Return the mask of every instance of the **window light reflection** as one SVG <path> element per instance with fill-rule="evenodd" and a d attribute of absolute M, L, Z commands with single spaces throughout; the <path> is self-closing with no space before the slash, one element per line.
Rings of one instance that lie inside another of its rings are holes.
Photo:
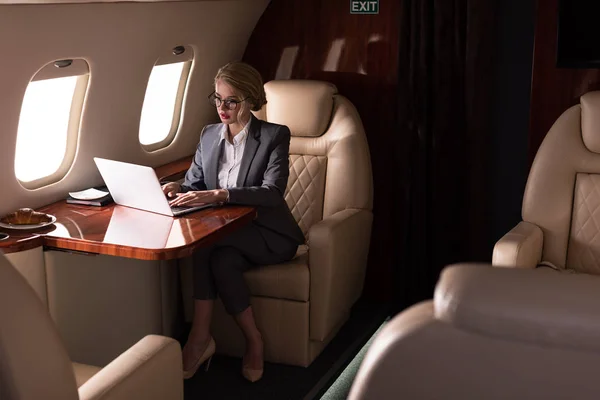
<path fill-rule="evenodd" d="M 333 41 L 331 45 L 328 53 L 327 58 L 323 67 L 323 71 L 329 71 L 334 72 L 338 70 L 338 68 L 342 52 L 345 45 L 345 38 L 340 38 L 342 39 L 337 39 Z"/>
<path fill-rule="evenodd" d="M 298 54 L 299 48 L 298 46 L 294 46 L 290 47 L 287 47 L 283 49 L 279 62 L 275 76 L 275 79 L 279 80 L 284 79 L 289 79 L 291 78 L 296 59 Z"/>

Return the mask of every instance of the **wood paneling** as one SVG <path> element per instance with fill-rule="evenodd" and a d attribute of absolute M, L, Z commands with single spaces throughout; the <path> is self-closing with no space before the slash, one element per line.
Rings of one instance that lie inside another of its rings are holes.
<path fill-rule="evenodd" d="M 530 117 L 529 159 L 531 163 L 545 135 L 559 116 L 569 107 L 579 103 L 579 97 L 588 91 L 600 89 L 600 69 L 573 69 L 556 67 L 557 29 L 559 0 L 537 0 L 537 7 L 534 54 L 531 98 Z"/>
<path fill-rule="evenodd" d="M 27 250 L 42 246 L 43 244 L 43 236 L 40 236 L 45 232 L 53 231 L 56 228 L 52 225 L 34 233 L 4 230 L 3 233 L 10 235 L 5 239 L 0 242 L 0 252 L 5 254 Z"/>
<path fill-rule="evenodd" d="M 395 220 L 397 210 L 405 210 L 403 197 L 396 194 L 401 191 L 402 179 L 398 177 L 405 173 L 405 148 L 398 146 L 397 111 L 399 24 L 400 0 L 381 1 L 379 15 L 360 15 L 350 14 L 350 2 L 346 0 L 273 0 L 259 21 L 250 39 L 243 59 L 257 68 L 265 81 L 276 79 L 311 79 L 328 81 L 336 85 L 340 94 L 346 97 L 356 106 L 364 125 L 370 148 L 374 179 L 374 215 L 373 230 L 365 288 L 365 294 L 374 299 L 389 300 L 392 292 L 392 269 L 398 253 L 402 251 L 404 226 Z"/>
<path fill-rule="evenodd" d="M 185 177 L 185 175 L 192 162 L 194 155 L 191 155 L 180 159 L 165 165 L 155 168 L 156 176 L 162 181 L 176 181 Z"/>

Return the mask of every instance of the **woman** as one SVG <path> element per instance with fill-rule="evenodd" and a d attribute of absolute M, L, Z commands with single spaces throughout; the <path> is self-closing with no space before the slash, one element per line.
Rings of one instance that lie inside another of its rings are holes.
<path fill-rule="evenodd" d="M 228 313 L 232 315 L 244 334 L 246 341 L 246 350 L 242 364 L 242 372 L 245 378 L 253 382 L 261 379 L 263 371 L 263 344 L 261 335 L 256 326 L 243 273 L 254 266 L 280 263 L 291 259 L 305 239 L 284 199 L 289 172 L 289 154 L 290 132 L 287 127 L 258 120 L 250 112 L 257 111 L 267 102 L 260 74 L 252 67 L 242 62 L 234 62 L 221 67 L 214 80 L 215 90 L 208 98 L 217 109 L 221 123 L 207 126 L 203 129 L 194 159 L 182 185 L 170 183 L 163 186 L 163 190 L 169 197 L 176 197 L 170 204 L 174 206 L 189 206 L 210 203 L 248 205 L 257 207 L 258 216 L 250 225 L 230 235 L 205 251 L 198 252 L 194 257 L 194 319 L 188 340 L 183 350 L 184 378 L 192 377 L 201 364 L 212 357 L 215 351 L 215 344 L 209 331 L 214 299 L 219 295 Z"/>

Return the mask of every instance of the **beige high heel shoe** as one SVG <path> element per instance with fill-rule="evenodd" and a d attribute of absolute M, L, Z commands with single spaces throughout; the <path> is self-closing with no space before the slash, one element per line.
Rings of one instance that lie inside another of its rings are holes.
<path fill-rule="evenodd" d="M 188 370 L 183 370 L 183 378 L 188 379 L 194 376 L 200 366 L 206 361 L 205 371 L 208 371 L 211 361 L 216 349 L 216 345 L 214 339 L 211 337 L 206 349 L 204 351 L 202 355 L 197 360 L 192 368 Z"/>
<path fill-rule="evenodd" d="M 258 369 L 252 369 L 244 365 L 244 364 L 243 360 L 242 371 L 242 375 L 249 381 L 254 383 L 255 382 L 261 379 L 263 375 L 264 368 Z"/>

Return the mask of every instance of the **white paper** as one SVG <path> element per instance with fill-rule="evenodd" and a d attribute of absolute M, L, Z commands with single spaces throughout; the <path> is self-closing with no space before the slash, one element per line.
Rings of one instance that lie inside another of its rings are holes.
<path fill-rule="evenodd" d="M 80 200 L 92 200 L 101 198 L 109 194 L 108 192 L 98 190 L 94 188 L 90 188 L 82 191 L 76 192 L 70 192 L 69 195 L 74 198 Z"/>

